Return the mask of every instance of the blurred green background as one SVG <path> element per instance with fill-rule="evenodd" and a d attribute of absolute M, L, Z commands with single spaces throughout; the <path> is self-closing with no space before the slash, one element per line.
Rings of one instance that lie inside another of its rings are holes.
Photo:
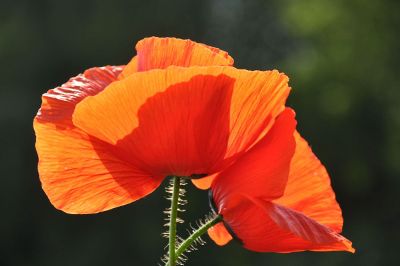
<path fill-rule="evenodd" d="M 265 1 L 259 0 L 151 1 L 88 1 L 0 0 L 0 72 L 1 172 L 0 265 L 74 266 L 93 265 L 156 265 L 165 251 L 166 240 L 159 236 L 164 231 L 162 210 L 169 204 L 163 199 L 165 194 L 162 187 L 148 197 L 133 204 L 97 215 L 77 216 L 64 214 L 51 206 L 42 190 L 38 179 L 32 120 L 41 103 L 41 94 L 92 66 L 126 64 L 134 54 L 133 45 L 141 38 L 154 35 L 188 38 L 224 49 L 231 54 L 237 67 L 251 69 L 278 69 L 288 74 L 293 90 L 288 104 L 296 109 L 299 129 L 312 145 L 315 152 L 328 168 L 345 218 L 344 235 L 352 240 L 357 251 L 354 255 L 343 253 L 313 253 L 309 252 L 288 254 L 256 253 L 245 250 L 236 242 L 220 248 L 210 241 L 189 257 L 188 265 L 396 265 L 399 244 L 400 192 L 400 59 L 399 55 L 400 41 L 400 1 L 380 0 L 343 0 Z M 190 208 L 184 217 L 188 222 L 208 212 L 207 194 L 188 185 Z"/>

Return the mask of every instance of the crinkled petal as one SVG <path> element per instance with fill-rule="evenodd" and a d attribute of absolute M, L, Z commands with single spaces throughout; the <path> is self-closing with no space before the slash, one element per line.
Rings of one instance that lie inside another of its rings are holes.
<path fill-rule="evenodd" d="M 296 126 L 293 109 L 288 108 L 280 114 L 272 128 L 263 139 L 262 139 L 227 169 L 217 176 L 211 186 L 214 200 L 220 211 L 231 206 L 231 197 L 239 194 L 271 200 L 282 196 L 286 185 L 289 172 L 289 167 L 295 148 L 295 142 L 293 134 Z"/>
<path fill-rule="evenodd" d="M 223 215 L 225 221 L 247 249 L 260 252 L 294 252 L 307 250 L 316 251 L 344 251 L 355 252 L 351 246 L 351 242 L 328 227 L 321 224 L 301 213 L 283 206 L 259 199 L 251 198 L 246 200 L 242 199 L 241 203 L 234 208 L 226 211 Z"/>
<path fill-rule="evenodd" d="M 121 66 L 107 66 L 103 67 L 97 67 L 86 70 L 84 73 L 72 78 L 67 82 L 59 87 L 50 90 L 42 96 L 42 104 L 35 119 L 45 122 L 48 121 L 62 123 L 66 126 L 72 126 L 71 121 L 71 116 L 77 103 L 89 96 L 95 95 L 104 89 L 108 85 L 117 79 L 117 77 L 124 67 Z"/>
<path fill-rule="evenodd" d="M 228 53 L 217 48 L 206 45 L 205 44 L 197 43 L 187 39 L 186 40 L 175 38 L 167 38 L 149 37 L 151 38 L 146 38 L 138 42 L 136 46 L 138 61 L 138 71 L 145 71 L 153 69 L 162 69 L 172 65 L 185 67 L 194 66 L 222 66 L 226 65 L 229 66 L 233 65 L 234 60 L 230 57 Z"/>
<path fill-rule="evenodd" d="M 229 66 L 233 65 L 234 60 L 230 57 L 228 53 L 217 48 L 203 44 L 194 42 L 190 40 L 186 40 L 175 38 L 169 38 L 149 37 L 138 42 L 136 46 L 137 54 L 127 65 L 119 77 L 119 80 L 139 71 L 147 71 L 153 69 L 164 69 L 170 66 L 180 66 L 184 67 L 195 66 Z"/>
<path fill-rule="evenodd" d="M 137 163 L 153 173 L 162 174 L 190 175 L 195 174 L 213 174 L 223 168 L 233 158 L 228 158 L 241 153 L 255 142 L 266 127 L 270 127 L 277 115 L 282 111 L 289 90 L 285 76 L 276 71 L 251 71 L 239 70 L 232 67 L 170 67 L 164 70 L 156 70 L 138 73 L 120 81 L 112 83 L 106 90 L 96 96 L 87 98 L 78 105 L 73 116 L 74 124 L 89 134 L 119 147 Z"/>
<path fill-rule="evenodd" d="M 340 233 L 342 229 L 343 220 L 341 210 L 335 198 L 335 194 L 330 184 L 330 178 L 325 168 L 314 154 L 306 141 L 296 132 L 295 136 L 296 142 L 296 150 L 291 163 L 290 171 L 287 185 L 283 196 L 274 202 L 305 214 L 316 221 L 327 226 Z"/>
<path fill-rule="evenodd" d="M 43 95 L 41 107 L 34 121 L 34 127 L 36 135 L 36 147 L 39 158 L 38 169 L 43 188 L 53 205 L 57 208 L 69 213 L 94 213 L 103 211 L 129 203 L 148 194 L 158 186 L 161 180 L 141 171 L 120 158 L 115 148 L 109 144 L 88 135 L 73 125 L 71 120 L 71 116 L 75 108 L 76 104 L 88 96 L 97 94 L 116 79 L 123 67 L 109 67 L 93 68 L 73 78 L 63 85 L 49 91 Z"/>

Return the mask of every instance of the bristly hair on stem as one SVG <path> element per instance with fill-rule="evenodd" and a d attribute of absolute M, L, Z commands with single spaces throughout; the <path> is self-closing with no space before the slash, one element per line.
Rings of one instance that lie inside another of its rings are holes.
<path fill-rule="evenodd" d="M 178 205 L 177 211 L 182 213 L 186 211 L 184 206 L 189 202 L 185 199 L 184 198 L 186 193 L 186 189 L 183 187 L 187 185 L 187 180 L 183 178 L 180 178 L 179 190 Z M 169 239 L 169 230 L 171 215 L 171 206 L 168 207 L 162 212 L 166 215 L 164 218 L 165 223 L 163 226 L 168 228 L 168 230 L 162 233 L 162 237 Z M 169 181 L 169 185 L 165 188 L 167 195 L 165 198 L 170 201 L 172 201 L 174 186 L 174 180 L 172 177 Z M 176 216 L 176 222 L 179 223 L 183 224 L 184 220 L 180 217 Z"/>
<path fill-rule="evenodd" d="M 191 230 L 187 230 L 189 234 L 189 236 L 177 246 L 176 253 L 176 259 L 178 265 L 182 265 L 187 261 L 187 257 L 184 253 L 189 253 L 198 249 L 199 246 L 203 246 L 206 242 L 200 237 L 207 232 L 207 230 L 222 220 L 222 216 L 214 213 L 209 213 L 211 214 L 206 215 L 204 219 L 199 219 L 201 220 L 196 221 L 196 228 L 190 224 Z"/>
<path fill-rule="evenodd" d="M 186 178 L 183 177 L 173 176 L 170 181 L 170 185 L 165 189 L 168 194 L 167 199 L 171 201 L 171 206 L 163 212 L 168 216 L 164 219 L 168 222 L 164 226 L 168 226 L 168 231 L 163 233 L 162 236 L 169 239 L 168 244 L 166 247 L 168 253 L 161 258 L 162 263 L 166 266 L 184 265 L 188 258 L 187 258 L 186 254 L 195 250 L 206 243 L 201 237 L 210 228 L 222 220 L 222 216 L 216 213 L 215 211 L 205 216 L 205 218 L 197 221 L 194 227 L 191 223 L 190 226 L 191 230 L 187 230 L 189 236 L 185 239 L 183 239 L 177 235 L 177 223 L 183 223 L 183 219 L 178 218 L 178 214 L 185 211 L 183 207 L 188 203 L 184 198 L 186 191 L 183 187 L 186 185 Z"/>
<path fill-rule="evenodd" d="M 177 264 L 182 265 L 175 261 L 177 261 L 175 254 L 175 248 L 183 241 L 180 237 L 176 235 L 176 227 L 177 223 L 182 223 L 185 221 L 178 217 L 179 212 L 184 212 L 184 206 L 188 203 L 184 198 L 186 191 L 183 187 L 186 185 L 186 180 L 183 178 L 177 176 L 173 176 L 170 180 L 170 184 L 166 189 L 167 194 L 167 199 L 171 201 L 171 206 L 164 211 L 166 215 L 166 223 L 164 226 L 168 227 L 168 231 L 163 233 L 162 232 L 162 236 L 169 239 L 167 247 L 168 251 L 167 254 L 162 257 L 161 260 L 166 265 L 173 266 Z"/>

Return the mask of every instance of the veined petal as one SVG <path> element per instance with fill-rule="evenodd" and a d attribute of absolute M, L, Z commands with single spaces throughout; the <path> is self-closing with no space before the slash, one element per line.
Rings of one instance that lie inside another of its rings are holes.
<path fill-rule="evenodd" d="M 233 162 L 250 147 L 259 141 L 269 131 L 275 120 L 275 118 L 284 108 L 284 104 L 289 93 L 290 89 L 287 84 L 288 78 L 277 71 L 268 71 L 271 75 L 265 83 L 265 87 L 254 90 L 236 90 L 234 93 L 234 99 L 232 99 L 231 116 L 231 131 L 228 145 L 228 149 L 225 156 L 227 158 L 231 158 L 230 162 Z M 213 181 L 217 175 L 216 174 L 191 181 L 198 189 L 209 189 Z"/>
<path fill-rule="evenodd" d="M 341 210 L 335 198 L 335 194 L 330 184 L 330 178 L 325 168 L 314 154 L 306 141 L 296 132 L 295 136 L 296 142 L 296 150 L 291 163 L 288 181 L 284 194 L 281 198 L 275 200 L 274 202 L 300 212 L 320 223 L 329 227 L 338 232 L 341 232 L 343 222 Z"/>
<path fill-rule="evenodd" d="M 78 105 L 73 116 L 74 124 L 89 134 L 119 147 L 137 163 L 149 171 L 159 174 L 189 175 L 194 174 L 210 174 L 220 171 L 234 157 L 253 144 L 264 130 L 273 124 L 275 117 L 282 111 L 289 90 L 285 76 L 275 71 L 251 71 L 239 70 L 232 67 L 170 67 L 164 70 L 156 70 L 138 73 L 120 81 L 112 83 L 107 89 L 94 97 L 88 97 Z"/>
<path fill-rule="evenodd" d="M 113 83 L 102 93 L 94 97 L 87 98 L 78 105 L 74 115 L 74 124 L 90 134 L 119 147 L 122 153 L 134 163 L 156 175 L 181 175 L 204 174 L 208 173 L 215 163 L 223 159 L 229 134 L 229 111 L 232 92 L 235 80 L 221 71 L 215 75 L 213 71 L 208 72 L 201 68 L 193 69 L 175 67 L 164 70 L 156 70 L 138 73 L 118 82 Z"/>
<path fill-rule="evenodd" d="M 37 121 L 48 122 L 61 122 L 66 126 L 74 127 L 71 123 L 71 117 L 76 104 L 88 96 L 95 95 L 104 89 L 109 84 L 117 79 L 117 77 L 122 70 L 123 66 L 106 66 L 104 67 L 97 67 L 86 70 L 84 73 L 72 78 L 67 82 L 59 87 L 50 90 L 42 96 L 42 104 L 36 117 Z"/>
<path fill-rule="evenodd" d="M 111 145 L 88 135 L 72 124 L 71 117 L 77 103 L 90 95 L 95 95 L 116 79 L 123 67 L 109 67 L 93 68 L 73 78 L 63 85 L 49 91 L 43 95 L 41 108 L 34 121 L 34 127 L 36 135 L 36 147 L 39 158 L 38 170 L 43 189 L 55 207 L 69 213 L 94 213 L 103 211 L 129 203 L 150 193 L 158 186 L 161 180 L 139 170 L 119 158 Z"/>
<path fill-rule="evenodd" d="M 312 219 L 299 212 L 290 209 L 283 206 L 259 199 L 249 198 L 246 200 L 243 198 L 240 204 L 234 208 L 223 213 L 224 220 L 230 227 L 235 234 L 243 243 L 244 247 L 250 250 L 261 252 L 277 252 L 281 253 L 302 251 L 306 250 L 317 251 L 344 251 L 355 252 L 351 246 L 351 242 L 328 227 L 318 223 Z"/>
<path fill-rule="evenodd" d="M 228 53 L 217 48 L 206 45 L 205 44 L 197 43 L 187 39 L 186 40 L 175 38 L 167 38 L 149 37 L 151 38 L 146 38 L 138 42 L 136 46 L 138 61 L 138 71 L 145 71 L 153 69 L 162 69 L 172 65 L 185 67 L 194 66 L 222 66 L 226 65 L 229 66 L 233 65 L 234 60 L 230 57 Z"/>
<path fill-rule="evenodd" d="M 231 130 L 226 157 L 229 158 L 239 156 L 248 150 L 251 146 L 256 144 L 259 140 L 265 136 L 274 123 L 276 118 L 285 108 L 285 103 L 290 91 L 288 84 L 288 77 L 274 69 L 273 71 L 266 71 L 261 75 L 256 75 L 244 85 L 235 90 L 232 97 L 231 114 Z M 240 73 L 244 74 L 245 72 Z"/>
<path fill-rule="evenodd" d="M 212 183 L 213 198 L 220 211 L 225 208 L 229 208 L 231 197 L 239 194 L 271 200 L 282 196 L 285 188 L 289 172 L 290 162 L 294 153 L 295 147 L 295 142 L 293 134 L 295 130 L 296 124 L 293 110 L 288 108 L 279 115 L 270 131 L 255 145 L 227 169 L 217 176 Z"/>
<path fill-rule="evenodd" d="M 186 39 L 186 40 L 175 38 L 168 38 L 150 37 L 139 41 L 136 45 L 137 54 L 127 65 L 119 77 L 119 80 L 139 71 L 147 71 L 153 69 L 164 69 L 170 66 L 180 66 L 184 67 L 195 66 L 229 66 L 233 65 L 234 60 L 230 57 L 228 53 L 217 48 L 213 47 Z"/>
<path fill-rule="evenodd" d="M 39 158 L 38 170 L 43 189 L 54 206 L 64 212 L 78 214 L 96 213 L 127 204 L 143 197 L 152 192 L 161 183 L 162 178 L 153 177 L 118 158 L 113 152 L 113 147 L 109 144 L 89 136 L 77 128 L 61 129 L 58 124 L 46 123 L 35 120 L 34 127 L 36 134 L 36 147 Z"/>

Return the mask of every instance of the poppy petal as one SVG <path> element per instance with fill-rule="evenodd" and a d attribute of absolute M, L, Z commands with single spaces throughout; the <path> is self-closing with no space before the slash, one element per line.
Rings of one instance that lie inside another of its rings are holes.
<path fill-rule="evenodd" d="M 194 42 L 190 40 L 186 40 L 174 38 L 166 38 L 150 37 L 139 41 L 136 46 L 137 54 L 126 66 L 118 78 L 123 79 L 136 72 L 141 71 L 145 71 L 153 69 L 163 69 L 172 65 L 185 67 L 194 66 L 229 66 L 233 65 L 234 60 L 230 57 L 228 53 L 217 48 L 203 44 Z"/>
<path fill-rule="evenodd" d="M 153 69 L 164 69 L 171 65 L 184 67 L 195 66 L 229 66 L 233 65 L 234 60 L 230 57 L 228 53 L 217 48 L 206 45 L 205 44 L 197 43 L 187 39 L 186 40 L 175 38 L 167 38 L 149 37 L 151 38 L 146 38 L 140 41 L 136 44 L 137 56 L 137 67 L 138 71 L 145 71 Z"/>
<path fill-rule="evenodd" d="M 317 222 L 301 213 L 277 204 L 262 200 L 253 198 L 246 199 L 242 199 L 241 204 L 234 209 L 230 210 L 223 214 L 224 220 L 231 228 L 236 235 L 247 249 L 260 252 L 277 252 L 281 253 L 302 251 L 306 250 L 317 251 L 344 251 L 355 252 L 351 246 L 351 242 L 331 229 Z"/>
<path fill-rule="evenodd" d="M 209 236 L 217 245 L 222 246 L 227 244 L 227 243 L 233 239 L 233 238 L 228 231 L 224 225 L 223 222 L 219 222 L 221 223 L 218 223 L 209 229 L 208 230 L 208 234 Z"/>
<path fill-rule="evenodd" d="M 341 232 L 343 223 L 341 210 L 335 198 L 335 194 L 331 186 L 329 176 L 325 168 L 314 154 L 306 141 L 296 131 L 295 135 L 296 143 L 296 150 L 291 163 L 290 171 L 287 185 L 284 194 L 281 198 L 275 200 L 274 202 L 305 214 L 316 221 L 329 227 L 338 232 Z"/>
<path fill-rule="evenodd" d="M 80 214 L 95 213 L 103 211 L 127 204 L 145 196 L 158 187 L 162 179 L 152 177 L 121 160 L 113 154 L 111 145 L 89 136 L 77 128 L 67 129 L 62 129 L 56 124 L 39 122 L 35 119 L 34 126 L 36 134 L 36 147 L 39 158 L 38 169 L 42 186 L 48 197 L 55 207 L 68 213 Z"/>
<path fill-rule="evenodd" d="M 212 185 L 213 198 L 220 211 L 224 208 L 228 208 L 229 202 L 232 196 L 236 194 L 250 195 L 254 197 L 259 197 L 270 200 L 282 196 L 285 188 L 289 171 L 289 167 L 295 148 L 295 141 L 293 135 L 296 125 L 295 115 L 292 109 L 288 108 L 280 114 L 272 128 L 263 139 L 255 145 L 226 170 L 216 177 Z"/>
<path fill-rule="evenodd" d="M 108 67 L 92 68 L 71 79 L 66 83 L 45 93 L 42 98 L 42 105 L 34 121 L 34 127 L 36 135 L 36 147 L 39 158 L 38 169 L 43 188 L 53 205 L 57 208 L 69 213 L 93 213 L 103 211 L 129 203 L 148 194 L 159 185 L 160 179 L 151 177 L 116 157 L 113 153 L 113 147 L 106 143 L 89 136 L 72 124 L 71 117 L 77 103 L 90 95 L 95 95 L 116 79 L 123 67 L 106 66 Z"/>
<path fill-rule="evenodd" d="M 110 143 L 119 146 L 124 153 L 138 164 L 157 175 L 172 174 L 181 175 L 204 174 L 214 174 L 223 168 L 227 150 L 232 155 L 234 149 L 246 147 L 251 145 L 267 125 L 271 124 L 282 109 L 288 93 L 287 84 L 282 84 L 282 75 L 275 71 L 264 72 L 239 70 L 232 67 L 196 67 L 184 68 L 172 66 L 164 70 L 156 70 L 138 73 L 120 81 L 113 83 L 101 93 L 93 97 L 88 97 L 77 105 L 73 118 L 74 124 L 89 134 Z M 249 133 L 251 137 L 243 137 L 239 133 Z M 228 147 L 232 142 L 235 147 Z M 241 153 L 240 149 L 234 152 Z M 242 145 L 236 145 L 239 141 Z"/>
<path fill-rule="evenodd" d="M 267 133 L 274 123 L 275 119 L 285 108 L 285 103 L 289 93 L 290 89 L 287 76 L 275 70 L 263 72 L 266 76 L 259 75 L 252 80 L 246 87 L 242 87 L 234 91 L 232 98 L 231 115 L 231 130 L 226 157 L 230 158 L 233 160 L 238 157 L 248 150 L 251 146 L 256 144 Z"/>
<path fill-rule="evenodd" d="M 94 97 L 87 98 L 78 105 L 74 114 L 74 124 L 89 134 L 119 147 L 121 152 L 134 163 L 157 175 L 180 175 L 189 176 L 195 174 L 207 174 L 216 162 L 223 159 L 226 148 L 229 131 L 229 107 L 235 79 L 225 74 L 222 67 L 215 71 L 204 68 L 196 68 L 192 69 L 176 67 L 171 67 L 165 70 L 156 70 L 138 73 L 118 82 L 111 84 L 106 90 Z"/>
<path fill-rule="evenodd" d="M 50 90 L 42 96 L 42 104 L 36 117 L 40 121 L 53 121 L 62 122 L 67 126 L 72 126 L 71 121 L 71 117 L 76 104 L 88 96 L 95 95 L 101 91 L 112 82 L 116 80 L 123 67 L 121 66 L 107 66 L 103 67 L 99 67 L 88 69 L 84 73 L 72 78 L 67 82 L 61 86 Z"/>

